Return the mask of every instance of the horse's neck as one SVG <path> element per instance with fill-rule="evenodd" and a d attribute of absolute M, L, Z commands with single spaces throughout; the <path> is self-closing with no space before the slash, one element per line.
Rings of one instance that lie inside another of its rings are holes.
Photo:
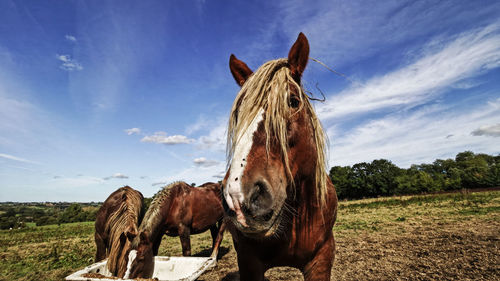
<path fill-rule="evenodd" d="M 172 196 L 168 195 L 167 198 L 164 198 L 161 204 L 156 205 L 152 210 L 148 211 L 149 215 L 146 222 L 145 220 L 143 226 L 141 223 L 141 230 L 149 232 L 149 237 L 150 241 L 154 241 L 163 234 L 163 227 L 166 221 L 171 205 L 172 200 L 173 200 Z"/>
<path fill-rule="evenodd" d="M 320 202 L 318 198 L 318 188 L 315 180 L 313 176 L 309 177 L 303 178 L 301 180 L 295 183 L 296 193 L 295 199 L 293 205 L 297 212 L 296 216 L 297 220 L 296 223 L 301 224 L 309 224 L 314 223 L 315 220 L 319 219 L 323 220 L 325 213 L 325 209 L 329 207 L 322 208 Z"/>

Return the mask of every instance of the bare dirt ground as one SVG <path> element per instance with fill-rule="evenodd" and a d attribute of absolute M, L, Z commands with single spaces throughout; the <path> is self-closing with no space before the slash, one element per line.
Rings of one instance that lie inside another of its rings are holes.
<path fill-rule="evenodd" d="M 458 203 L 456 199 L 448 201 L 425 203 L 409 203 L 402 206 L 382 206 L 371 208 L 348 208 L 357 203 L 348 203 L 343 210 L 345 217 L 339 217 L 337 229 L 334 227 L 337 248 L 331 280 L 500 280 L 500 217 L 498 211 L 498 197 L 492 200 L 472 200 Z M 228 253 L 223 256 L 215 269 L 202 275 L 199 280 L 211 281 L 220 280 L 239 280 L 236 255 L 232 246 Z M 293 268 L 282 267 L 269 270 L 266 274 L 267 280 L 303 280 L 301 272 Z M 363 227 L 352 227 L 360 224 Z"/>
<path fill-rule="evenodd" d="M 337 250 L 336 257 L 332 271 L 332 280 L 500 280 L 500 222 L 496 221 L 485 222 L 479 221 L 468 221 L 459 223 L 430 226 L 418 226 L 405 228 L 405 233 L 390 235 L 377 232 L 364 232 L 355 237 L 337 238 Z M 203 275 L 199 280 L 213 281 L 218 280 L 238 280 L 236 256 L 235 250 L 231 249 L 219 262 L 217 268 Z M 266 274 L 267 280 L 303 280 L 302 274 L 296 269 L 283 267 L 269 270 Z"/>

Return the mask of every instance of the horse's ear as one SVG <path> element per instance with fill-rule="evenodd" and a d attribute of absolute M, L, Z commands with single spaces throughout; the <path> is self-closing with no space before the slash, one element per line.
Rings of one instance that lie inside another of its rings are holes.
<path fill-rule="evenodd" d="M 301 76 L 305 69 L 308 61 L 309 55 L 309 44 L 307 39 L 305 35 L 301 32 L 298 36 L 297 40 L 291 48 L 288 55 L 288 60 L 291 71 L 292 76 L 295 80 L 300 81 Z"/>
<path fill-rule="evenodd" d="M 241 87 L 253 72 L 244 62 L 236 58 L 235 54 L 231 54 L 229 62 L 230 69 L 233 76 L 238 85 Z"/>
<path fill-rule="evenodd" d="M 139 237 L 140 235 L 140 243 L 148 244 L 149 242 L 149 240 L 146 232 L 140 232 Z"/>

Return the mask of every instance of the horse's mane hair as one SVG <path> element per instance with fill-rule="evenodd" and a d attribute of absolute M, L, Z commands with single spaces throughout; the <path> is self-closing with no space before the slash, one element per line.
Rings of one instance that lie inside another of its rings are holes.
<path fill-rule="evenodd" d="M 162 222 L 162 218 L 160 213 L 161 211 L 161 207 L 164 201 L 169 199 L 172 192 L 174 186 L 183 185 L 187 185 L 187 183 L 181 181 L 177 181 L 165 186 L 156 194 L 147 211 L 139 228 L 139 231 L 147 231 L 151 237 L 157 225 Z"/>
<path fill-rule="evenodd" d="M 325 142 L 326 136 L 310 102 L 302 87 L 292 78 L 287 59 L 275 59 L 267 62 L 251 75 L 243 85 L 236 98 L 232 107 L 229 121 L 227 139 L 227 161 L 231 162 L 237 142 L 262 107 L 267 117 L 264 122 L 266 137 L 266 148 L 268 152 L 271 138 L 275 138 L 281 149 L 289 182 L 294 185 L 287 155 L 289 149 L 287 139 L 287 121 L 294 114 L 289 106 L 290 86 L 295 87 L 301 102 L 297 112 L 301 110 L 308 110 L 314 134 L 314 141 L 317 155 L 316 162 L 315 179 L 317 191 L 317 199 L 321 206 L 325 206 L 327 177 L 326 171 Z"/>
<path fill-rule="evenodd" d="M 120 246 L 120 236 L 123 232 L 130 231 L 137 231 L 137 226 L 142 207 L 143 197 L 141 193 L 127 186 L 126 186 L 119 189 L 121 196 L 125 195 L 124 198 L 118 207 L 108 218 L 105 225 L 105 230 L 109 235 L 110 238 L 109 245 L 110 252 L 108 257 L 107 266 L 110 272 L 114 273 L 118 268 L 127 267 L 125 259 L 119 260 L 122 249 Z"/>

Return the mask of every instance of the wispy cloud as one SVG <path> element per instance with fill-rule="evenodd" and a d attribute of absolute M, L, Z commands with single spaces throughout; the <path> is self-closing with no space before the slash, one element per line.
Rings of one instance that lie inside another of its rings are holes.
<path fill-rule="evenodd" d="M 186 144 L 194 142 L 195 140 L 182 135 L 176 135 L 168 136 L 167 133 L 163 132 L 159 131 L 161 132 L 157 132 L 152 135 L 146 136 L 141 139 L 141 142 L 148 142 L 162 144 L 170 145 L 181 144 Z"/>
<path fill-rule="evenodd" d="M 435 97 L 444 89 L 465 78 L 476 76 L 493 67 L 497 67 L 500 62 L 500 24 L 494 24 L 483 29 L 464 33 L 450 43 L 433 44 L 433 51 L 426 51 L 421 58 L 409 65 L 381 77 L 373 78 L 363 85 L 356 85 L 342 92 L 338 95 L 330 98 L 328 102 L 318 108 L 318 113 L 321 119 L 337 118 L 356 115 L 394 107 L 413 107 L 424 103 Z"/>
<path fill-rule="evenodd" d="M 83 69 L 83 67 L 79 62 L 74 59 L 69 55 L 57 55 L 57 59 L 63 63 L 60 66 L 61 69 L 68 71 L 79 71 Z"/>
<path fill-rule="evenodd" d="M 152 186 L 165 185 L 166 185 L 171 182 L 167 181 L 158 181 L 153 183 L 152 182 Z"/>
<path fill-rule="evenodd" d="M 481 124 L 498 122 L 500 114 L 500 99 L 466 111 L 455 107 L 449 108 L 441 106 L 428 106 L 411 113 L 396 113 L 364 123 L 344 133 L 333 130 L 329 132 L 333 146 L 330 152 L 330 165 L 351 165 L 355 163 L 382 158 L 391 160 L 401 166 L 406 167 L 413 164 L 432 161 L 437 158 L 453 157 L 456 153 L 466 150 L 480 151 L 486 153 L 498 153 L 498 146 L 493 138 L 479 138 L 469 133 Z"/>
<path fill-rule="evenodd" d="M 127 134 L 128 135 L 139 134 L 141 133 L 141 129 L 139 128 L 130 128 L 132 129 L 128 129 L 124 130 Z"/>
<path fill-rule="evenodd" d="M 209 132 L 205 135 L 199 137 L 196 143 L 197 143 L 198 148 L 205 150 L 205 149 L 212 150 L 219 152 L 224 152 L 226 147 L 226 140 L 227 122 L 227 118 L 219 118 L 216 123 L 212 124 Z"/>
<path fill-rule="evenodd" d="M 14 156 L 12 155 L 1 153 L 0 154 L 0 158 L 8 159 L 11 160 L 25 163 L 34 164 L 39 164 L 39 163 L 19 157 Z"/>
<path fill-rule="evenodd" d="M 116 173 L 111 176 L 105 177 L 104 176 L 103 180 L 107 180 L 115 178 L 116 179 L 128 179 L 129 177 L 123 174 L 119 173 Z"/>
<path fill-rule="evenodd" d="M 59 186 L 63 187 L 67 189 L 79 187 L 87 187 L 104 182 L 104 179 L 100 178 L 87 176 L 79 177 L 70 177 L 54 176 L 52 180 L 55 183 Z"/>
<path fill-rule="evenodd" d="M 221 171 L 216 174 L 211 177 L 218 179 L 223 179 L 225 177 L 226 173 L 225 171 Z"/>
<path fill-rule="evenodd" d="M 483 136 L 500 137 L 500 123 L 498 123 L 498 124 L 482 126 L 472 132 L 472 135 L 477 136 Z"/>
<path fill-rule="evenodd" d="M 214 166 L 219 164 L 220 162 L 218 161 L 206 159 L 205 157 L 198 157 L 200 158 L 195 158 L 193 161 L 195 165 L 199 166 L 208 167 Z"/>
<path fill-rule="evenodd" d="M 171 182 L 181 180 L 190 183 L 194 182 L 199 184 L 204 183 L 210 181 L 218 180 L 224 177 L 225 163 L 219 162 L 215 165 L 205 166 L 200 166 L 196 165 L 185 169 L 180 169 L 176 171 L 172 171 L 170 175 L 154 180 L 152 186 L 167 184 Z"/>
<path fill-rule="evenodd" d="M 70 35 L 66 34 L 68 35 L 65 35 L 65 39 L 71 42 L 76 42 L 77 40 L 75 36 Z"/>
<path fill-rule="evenodd" d="M 358 61 L 389 50 L 391 54 L 398 51 L 402 43 L 419 44 L 419 40 L 454 30 L 459 26 L 466 28 L 470 26 L 483 26 L 491 22 L 492 15 L 498 14 L 500 10 L 500 5 L 494 1 L 480 3 L 472 1 L 458 5 L 452 1 L 435 1 L 431 5 L 426 1 L 391 1 L 377 2 L 355 1 L 342 2 L 336 1 L 315 1 L 314 4 L 301 0 L 280 1 L 279 7 L 280 15 L 275 18 L 281 23 L 278 27 L 293 43 L 299 31 L 305 32 L 311 43 L 311 54 L 338 66 L 347 66 L 353 62 Z"/>

